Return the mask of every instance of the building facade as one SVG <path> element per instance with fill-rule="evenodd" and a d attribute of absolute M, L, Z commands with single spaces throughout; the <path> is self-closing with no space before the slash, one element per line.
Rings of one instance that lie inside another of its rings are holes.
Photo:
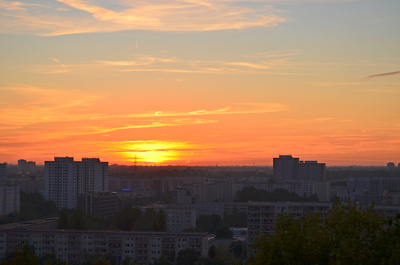
<path fill-rule="evenodd" d="M 55 157 L 54 161 L 45 161 L 45 198 L 54 202 L 60 208 L 76 208 L 78 203 L 78 196 L 90 192 L 108 192 L 108 180 L 109 176 L 108 171 L 108 162 L 102 162 L 97 158 L 83 158 L 82 161 L 76 161 L 71 157 Z"/>
<path fill-rule="evenodd" d="M 105 217 L 115 215 L 119 209 L 118 206 L 118 197 L 116 192 L 87 192 L 78 196 L 78 208 L 87 214 L 93 216 L 101 216 Z"/>
<path fill-rule="evenodd" d="M 5 186 L 6 184 L 6 165 L 8 164 L 4 163 L 0 163 L 0 186 Z"/>
<path fill-rule="evenodd" d="M 320 182 L 325 181 L 325 170 L 326 166 L 325 163 L 319 163 L 316 161 L 299 161 L 299 158 L 295 158 L 290 155 L 280 155 L 279 158 L 273 158 L 273 170 L 274 180 L 278 183 L 292 182 L 296 181 L 307 182 Z"/>
<path fill-rule="evenodd" d="M 20 210 L 20 187 L 18 186 L 0 186 L 0 216 L 9 214 L 15 212 L 19 212 Z"/>
<path fill-rule="evenodd" d="M 24 159 L 20 159 L 19 161 L 18 159 L 18 172 L 25 173 L 27 173 L 35 171 L 36 166 L 36 162 L 32 161 L 28 161 Z"/>
<path fill-rule="evenodd" d="M 196 209 L 192 208 L 166 208 L 162 210 L 164 210 L 167 216 L 167 231 L 172 232 L 181 232 L 182 230 L 196 227 Z"/>
<path fill-rule="evenodd" d="M 27 230 L 14 228 L 16 229 L 0 230 L 0 255 L 3 257 L 17 250 L 22 251 L 23 246 L 26 245 L 33 247 L 36 255 L 40 258 L 50 254 L 55 254 L 57 260 L 64 261 L 68 264 L 82 264 L 86 257 L 91 256 L 98 257 L 106 255 L 111 256 L 120 264 L 127 258 L 131 258 L 141 264 L 151 264 L 162 255 L 166 256 L 170 261 L 174 261 L 180 250 L 190 248 L 195 250 L 198 255 L 206 256 L 208 251 L 208 233 L 165 233 L 143 232 L 100 231 L 52 230 Z"/>
<path fill-rule="evenodd" d="M 20 210 L 20 187 L 18 186 L 7 186 L 6 183 L 6 163 L 2 163 L 1 165 L 0 163 L 0 216 L 2 215 L 6 215 L 15 212 L 19 212 Z"/>

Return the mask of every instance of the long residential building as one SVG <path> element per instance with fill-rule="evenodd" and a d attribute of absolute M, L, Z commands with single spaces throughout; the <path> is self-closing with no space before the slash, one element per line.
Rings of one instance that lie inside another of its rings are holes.
<path fill-rule="evenodd" d="M 78 196 L 90 192 L 109 192 L 108 183 L 109 174 L 108 171 L 108 162 L 102 162 L 97 158 L 83 158 L 82 161 L 76 161 L 71 157 L 55 157 L 54 161 L 45 161 L 45 198 L 54 202 L 60 208 L 76 208 L 78 203 Z"/>
<path fill-rule="evenodd" d="M 206 256 L 208 251 L 208 233 L 177 233 L 143 232 L 101 231 L 53 230 L 29 230 L 14 228 L 15 229 L 0 230 L 0 255 L 3 257 L 17 250 L 22 251 L 23 246 L 27 245 L 32 247 L 39 258 L 54 254 L 58 261 L 64 261 L 68 264 L 81 264 L 88 257 L 93 256 L 98 258 L 105 255 L 110 256 L 119 264 L 127 258 L 135 260 L 140 264 L 151 264 L 162 255 L 166 256 L 172 263 L 176 258 L 180 250 L 190 248 L 195 250 L 198 255 Z"/>

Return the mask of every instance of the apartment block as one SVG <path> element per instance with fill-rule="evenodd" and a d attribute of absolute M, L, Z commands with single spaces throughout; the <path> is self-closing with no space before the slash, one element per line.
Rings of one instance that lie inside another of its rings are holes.
<path fill-rule="evenodd" d="M 166 208 L 162 210 L 164 210 L 167 216 L 167 231 L 174 232 L 180 232 L 185 229 L 192 228 L 196 227 L 196 209 L 190 208 Z"/>
<path fill-rule="evenodd" d="M 76 161 L 71 157 L 55 157 L 54 161 L 45 161 L 45 198 L 54 201 L 59 208 L 76 208 L 78 203 L 78 195 L 90 192 L 108 192 L 108 162 L 102 162 L 97 158 L 83 158 L 82 161 Z"/>
<path fill-rule="evenodd" d="M 3 215 L 7 215 L 7 214 L 20 211 L 20 187 L 18 186 L 6 186 L 6 168 L 7 164 L 6 163 L 2 163 L 1 165 L 0 163 L 0 216 Z"/>
<path fill-rule="evenodd" d="M 78 196 L 78 208 L 84 212 L 89 215 L 96 216 L 101 216 L 105 217 L 114 215 L 118 210 L 118 195 L 114 192 L 88 192 Z"/>
<path fill-rule="evenodd" d="M 18 172 L 23 173 L 29 173 L 35 171 L 36 166 L 36 162 L 32 161 L 28 161 L 24 159 L 20 159 L 19 161 L 18 159 Z"/>
<path fill-rule="evenodd" d="M 81 264 L 87 255 L 91 255 L 98 257 L 105 255 L 111 255 L 120 265 L 126 257 L 131 258 L 141 264 L 151 264 L 162 255 L 166 256 L 171 261 L 175 260 L 180 250 L 191 248 L 195 250 L 198 255 L 206 256 L 208 251 L 208 233 L 165 233 L 143 232 L 92 231 L 54 230 L 30 230 L 10 229 L 8 230 L 0 230 L 0 255 L 3 257 L 17 250 L 21 251 L 24 245 L 32 246 L 39 258 L 50 254 L 54 254 L 58 260 L 64 261 L 68 264 Z"/>
<path fill-rule="evenodd" d="M 5 163 L 0 163 L 0 186 L 5 186 L 6 184 L 6 168 L 7 164 Z"/>
<path fill-rule="evenodd" d="M 0 186 L 0 216 L 9 214 L 15 212 L 19 212 L 20 210 L 20 187 L 18 186 Z"/>
<path fill-rule="evenodd" d="M 280 155 L 279 158 L 273 158 L 273 173 L 275 181 L 279 183 L 298 181 L 309 182 L 318 182 L 325 181 L 325 163 L 319 163 L 316 161 L 300 161 L 299 158 L 295 158 L 290 155 Z"/>

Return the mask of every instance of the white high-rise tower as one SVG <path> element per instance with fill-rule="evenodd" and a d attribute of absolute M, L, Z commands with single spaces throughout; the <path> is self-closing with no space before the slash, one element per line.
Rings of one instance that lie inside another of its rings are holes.
<path fill-rule="evenodd" d="M 59 208 L 77 208 L 78 196 L 89 192 L 108 192 L 108 162 L 102 162 L 97 158 L 83 158 L 82 161 L 74 161 L 72 157 L 55 157 L 54 161 L 45 161 L 45 195 L 46 199 L 54 201 Z"/>

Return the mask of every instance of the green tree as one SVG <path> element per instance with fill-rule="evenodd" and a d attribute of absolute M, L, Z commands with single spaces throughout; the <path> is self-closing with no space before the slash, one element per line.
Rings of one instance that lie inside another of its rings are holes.
<path fill-rule="evenodd" d="M 214 259 L 217 255 L 217 251 L 215 246 L 213 245 L 209 248 L 208 253 L 208 255 L 207 256 L 212 259 Z"/>
<path fill-rule="evenodd" d="M 373 211 L 373 205 L 365 210 L 352 205 L 343 205 L 336 202 L 328 215 L 323 220 L 318 214 L 296 219 L 292 216 L 280 216 L 276 224 L 274 235 L 268 239 L 260 238 L 256 244 L 258 251 L 250 264 L 254 265 L 263 264 L 365 264 L 399 264 L 400 250 L 400 234 L 399 219 L 389 222 L 384 218 Z"/>
<path fill-rule="evenodd" d="M 310 201 L 318 201 L 317 196 L 313 195 L 309 197 L 305 197 L 299 196 L 295 193 L 281 188 L 276 189 L 272 192 L 268 192 L 265 190 L 260 189 L 260 190 L 253 187 L 245 187 L 235 195 L 235 200 L 240 202 L 255 201 L 267 201 L 271 202 L 282 201 L 291 201 L 295 202 Z"/>
<path fill-rule="evenodd" d="M 85 213 L 78 209 L 75 209 L 72 214 L 71 218 L 70 219 L 70 227 L 71 229 L 82 230 L 87 230 L 86 217 Z"/>
<path fill-rule="evenodd" d="M 132 206 L 130 205 L 126 205 L 121 211 L 116 214 L 116 227 L 123 231 L 130 231 L 134 228 L 141 216 L 141 212 L 140 209 L 136 208 L 132 208 Z"/>
<path fill-rule="evenodd" d="M 190 248 L 186 248 L 188 249 L 184 249 L 178 252 L 178 255 L 176 261 L 176 265 L 184 265 L 193 264 L 197 261 L 199 256 L 197 255 L 195 250 Z"/>
<path fill-rule="evenodd" d="M 230 227 L 247 227 L 247 214 L 245 213 L 237 213 L 235 214 L 229 215 L 225 215 L 223 219 L 224 224 Z"/>
<path fill-rule="evenodd" d="M 8 260 L 3 261 L 1 264 L 4 265 L 22 265 L 20 264 L 27 265 L 39 265 L 39 260 L 36 256 L 32 248 L 31 248 L 24 244 L 22 252 L 18 250 L 13 253 L 12 257 Z"/>
<path fill-rule="evenodd" d="M 96 260 L 91 264 L 96 265 L 109 265 L 112 263 L 108 260 L 103 256 L 102 256 Z"/>
<path fill-rule="evenodd" d="M 231 238 L 233 237 L 233 233 L 229 227 L 225 225 L 222 225 L 218 227 L 215 232 L 217 238 Z"/>
<path fill-rule="evenodd" d="M 167 216 L 165 212 L 163 210 L 159 210 L 157 213 L 155 218 L 153 222 L 153 231 L 166 231 L 167 229 Z"/>
<path fill-rule="evenodd" d="M 66 208 L 62 208 L 64 209 L 61 209 L 57 225 L 58 230 L 59 229 L 67 229 L 69 228 L 68 211 Z"/>
<path fill-rule="evenodd" d="M 197 218 L 196 223 L 198 228 L 205 232 L 214 233 L 219 226 L 221 225 L 222 221 L 219 215 L 201 215 Z"/>
<path fill-rule="evenodd" d="M 245 244 L 241 241 L 235 241 L 229 244 L 229 250 L 236 258 L 240 258 L 244 256 L 245 254 L 245 248 L 246 248 Z"/>
<path fill-rule="evenodd" d="M 154 265 L 172 265 L 172 262 L 168 260 L 168 258 L 166 256 L 162 255 L 156 260 L 155 259 Z"/>

